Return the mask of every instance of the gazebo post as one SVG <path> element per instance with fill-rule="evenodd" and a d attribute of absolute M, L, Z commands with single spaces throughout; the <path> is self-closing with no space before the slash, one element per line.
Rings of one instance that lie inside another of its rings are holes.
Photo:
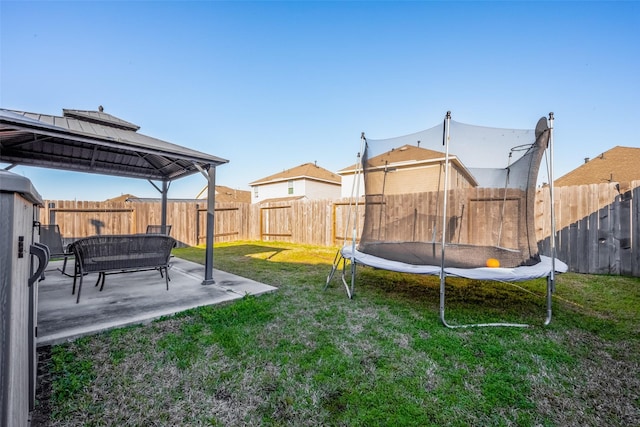
<path fill-rule="evenodd" d="M 168 234 L 166 229 L 167 223 L 167 211 L 168 189 L 168 181 L 163 179 L 162 183 L 161 198 L 162 196 L 161 209 L 161 229 L 163 234 Z"/>
<path fill-rule="evenodd" d="M 215 166 L 211 164 L 206 172 L 206 176 L 208 180 L 207 207 L 206 236 L 205 265 L 205 276 L 202 285 L 208 285 L 216 283 L 213 278 L 213 255 L 214 235 L 215 213 Z"/>
<path fill-rule="evenodd" d="M 148 181 L 161 195 L 161 230 L 162 234 L 168 234 L 166 229 L 167 223 L 166 225 L 167 217 L 167 212 L 168 192 L 170 181 L 163 179 L 162 182 L 162 188 L 160 188 L 149 178 Z"/>

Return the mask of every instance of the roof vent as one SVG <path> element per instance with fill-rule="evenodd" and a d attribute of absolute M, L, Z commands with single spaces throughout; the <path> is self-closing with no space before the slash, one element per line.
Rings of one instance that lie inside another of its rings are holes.
<path fill-rule="evenodd" d="M 104 110 L 103 106 L 101 105 L 99 105 L 98 110 L 98 111 L 102 113 Z"/>
<path fill-rule="evenodd" d="M 585 164 L 589 162 L 590 160 L 590 158 L 589 157 L 585 157 L 584 160 L 584 162 Z"/>

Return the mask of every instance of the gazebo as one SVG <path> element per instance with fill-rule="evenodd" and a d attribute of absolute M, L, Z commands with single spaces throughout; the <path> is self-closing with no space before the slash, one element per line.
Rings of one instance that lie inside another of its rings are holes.
<path fill-rule="evenodd" d="M 10 164 L 4 169 L 8 170 L 18 165 L 30 166 L 142 179 L 148 180 L 162 195 L 161 225 L 166 227 L 167 195 L 171 181 L 200 172 L 207 181 L 208 189 L 207 206 L 205 275 L 202 284 L 214 284 L 213 275 L 214 211 L 215 203 L 215 171 L 217 166 L 228 163 L 228 160 L 177 145 L 139 133 L 139 126 L 109 114 L 100 106 L 97 111 L 63 109 L 63 116 L 57 116 L 0 108 L 0 162 Z M 159 187 L 154 181 L 162 182 Z"/>

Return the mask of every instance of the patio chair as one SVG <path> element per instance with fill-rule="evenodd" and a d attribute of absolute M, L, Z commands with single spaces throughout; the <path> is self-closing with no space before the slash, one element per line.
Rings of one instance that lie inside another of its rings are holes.
<path fill-rule="evenodd" d="M 58 224 L 41 225 L 40 226 L 40 242 L 48 247 L 50 254 L 50 258 L 64 258 L 63 266 L 60 270 L 62 274 L 69 275 L 65 272 L 67 263 L 67 259 L 74 256 L 74 254 L 64 247 L 62 238 Z"/>
<path fill-rule="evenodd" d="M 146 230 L 146 234 L 161 234 L 170 235 L 171 228 L 172 226 L 171 225 L 167 225 L 165 226 L 166 232 L 163 232 L 163 226 L 161 225 L 148 225 Z"/>

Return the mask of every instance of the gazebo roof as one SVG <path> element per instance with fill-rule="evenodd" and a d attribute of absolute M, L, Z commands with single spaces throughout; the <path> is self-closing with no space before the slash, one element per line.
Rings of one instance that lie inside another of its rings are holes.
<path fill-rule="evenodd" d="M 139 126 L 106 113 L 101 108 L 97 111 L 87 111 L 63 109 L 63 116 L 55 116 L 0 108 L 0 162 L 13 164 L 119 176 L 124 177 L 170 181 L 229 162 L 227 160 L 138 133 Z"/>

